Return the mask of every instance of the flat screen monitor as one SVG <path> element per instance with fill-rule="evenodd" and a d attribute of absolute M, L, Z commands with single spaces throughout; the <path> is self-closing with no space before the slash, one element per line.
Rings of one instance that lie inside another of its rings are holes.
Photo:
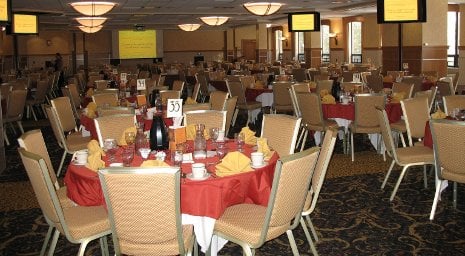
<path fill-rule="evenodd" d="M 12 24 L 10 28 L 10 32 L 13 34 L 38 34 L 38 16 L 34 14 L 28 14 L 14 13 L 13 15 Z"/>
<path fill-rule="evenodd" d="M 303 12 L 301 13 L 289 13 L 288 16 L 288 22 L 289 32 L 305 32 L 320 31 L 320 13 L 318 12 Z"/>
<path fill-rule="evenodd" d="M 141 31 L 137 30 L 122 30 L 118 32 L 118 39 L 119 59 L 132 59 L 151 58 L 149 59 L 157 58 L 157 39 L 156 41 L 157 34 L 155 30 L 145 30 Z"/>
<path fill-rule="evenodd" d="M 422 22 L 426 22 L 426 0 L 377 0 L 377 19 L 379 24 L 386 23 L 407 23 Z"/>
<path fill-rule="evenodd" d="M 11 0 L 0 0 L 0 23 L 10 23 L 11 21 Z"/>

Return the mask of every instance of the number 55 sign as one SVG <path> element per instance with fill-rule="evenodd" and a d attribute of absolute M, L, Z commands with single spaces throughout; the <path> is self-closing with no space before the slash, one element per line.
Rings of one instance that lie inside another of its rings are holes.
<path fill-rule="evenodd" d="M 181 117 L 182 115 L 182 99 L 168 99 L 167 104 L 167 116 L 168 118 L 175 117 Z"/>

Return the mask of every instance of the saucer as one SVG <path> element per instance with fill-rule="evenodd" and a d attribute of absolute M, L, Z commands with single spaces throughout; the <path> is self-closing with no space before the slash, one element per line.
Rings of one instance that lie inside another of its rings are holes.
<path fill-rule="evenodd" d="M 73 160 L 72 163 L 73 165 L 77 165 L 81 166 L 82 165 L 86 165 L 86 163 L 78 163 L 77 161 Z"/>
<path fill-rule="evenodd" d="M 266 166 L 267 163 L 265 162 L 261 165 L 256 166 L 251 163 L 251 167 L 254 168 L 261 168 L 265 166 Z"/>
<path fill-rule="evenodd" d="M 211 175 L 210 173 L 206 173 L 204 176 L 200 177 L 193 177 L 192 173 L 190 173 L 186 175 L 186 178 L 190 180 L 196 181 L 200 181 L 208 179 Z"/>

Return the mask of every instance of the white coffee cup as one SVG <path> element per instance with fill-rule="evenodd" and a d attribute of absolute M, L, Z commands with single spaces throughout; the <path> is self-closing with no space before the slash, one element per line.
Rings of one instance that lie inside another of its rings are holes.
<path fill-rule="evenodd" d="M 225 131 L 223 130 L 219 130 L 218 133 L 217 141 L 224 141 L 225 133 Z"/>
<path fill-rule="evenodd" d="M 196 163 L 192 164 L 192 175 L 194 178 L 198 178 L 203 177 L 206 175 L 206 171 L 205 164 L 203 163 Z"/>
<path fill-rule="evenodd" d="M 150 120 L 154 119 L 153 118 L 153 113 L 154 115 L 153 110 L 148 110 L 146 114 L 147 115 L 147 119 Z"/>
<path fill-rule="evenodd" d="M 252 153 L 251 154 L 252 166 L 262 166 L 264 163 L 264 154 L 261 152 L 254 152 Z"/>
<path fill-rule="evenodd" d="M 75 151 L 74 159 L 75 163 L 80 164 L 86 164 L 87 162 L 88 154 L 88 150 L 81 150 L 76 152 Z"/>
<path fill-rule="evenodd" d="M 350 99 L 347 97 L 342 97 L 342 103 L 344 104 L 348 104 Z"/>
<path fill-rule="evenodd" d="M 141 156 L 143 159 L 147 159 L 151 151 L 151 149 L 149 148 L 140 148 L 139 151 L 141 155 Z"/>

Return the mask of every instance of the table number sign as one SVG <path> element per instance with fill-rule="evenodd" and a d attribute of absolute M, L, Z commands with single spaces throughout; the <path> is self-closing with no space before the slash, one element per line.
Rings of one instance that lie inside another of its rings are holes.
<path fill-rule="evenodd" d="M 146 90 L 146 85 L 145 81 L 146 83 L 145 79 L 137 79 L 137 90 Z"/>
<path fill-rule="evenodd" d="M 118 74 L 118 70 L 117 69 L 113 69 L 112 72 L 112 74 L 117 75 Z"/>
<path fill-rule="evenodd" d="M 182 111 L 182 99 L 168 99 L 167 104 L 167 116 L 168 118 L 177 117 L 181 117 L 183 112 Z"/>
<path fill-rule="evenodd" d="M 127 81 L 127 73 L 121 73 L 120 76 L 120 80 L 123 81 Z"/>

